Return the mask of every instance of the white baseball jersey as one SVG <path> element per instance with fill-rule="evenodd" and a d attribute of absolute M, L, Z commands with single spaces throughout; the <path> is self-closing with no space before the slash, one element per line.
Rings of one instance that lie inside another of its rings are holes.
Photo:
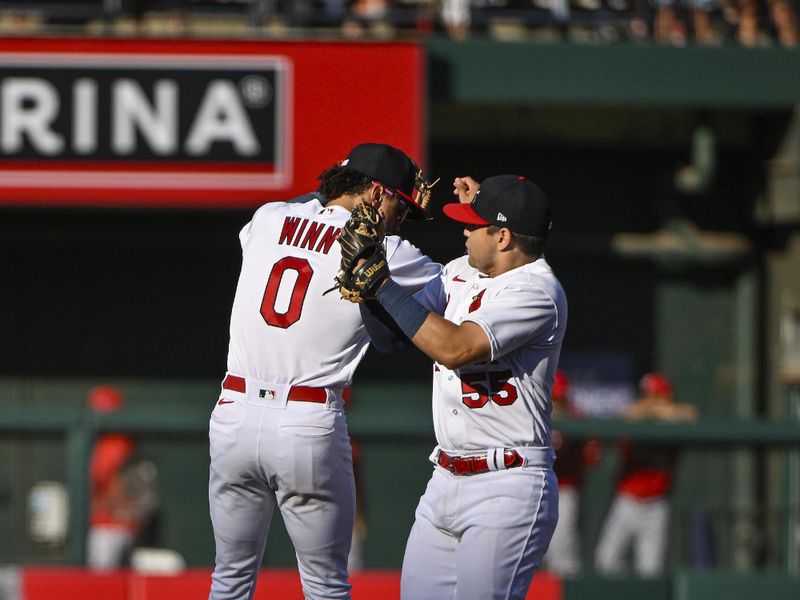
<path fill-rule="evenodd" d="M 553 451 L 550 442 L 551 391 L 566 325 L 567 307 L 564 291 L 543 258 L 490 279 L 469 266 L 467 256 L 449 262 L 440 276 L 416 295 L 417 301 L 455 324 L 473 320 L 486 334 L 491 344 L 491 359 L 452 370 L 434 362 L 433 395 L 434 427 L 439 448 L 452 456 L 471 455 L 488 458 L 500 449 L 513 449 L 526 459 L 520 468 L 496 469 L 474 475 L 458 476 L 437 465 L 415 512 L 415 521 L 406 546 L 401 577 L 401 600 L 475 600 L 522 600 L 550 540 L 557 521 L 558 487 L 552 468 Z"/>
<path fill-rule="evenodd" d="M 434 363 L 433 410 L 435 430 L 439 446 L 447 452 L 456 454 L 493 448 L 509 448 L 531 446 L 550 447 L 551 391 L 567 321 L 567 305 L 565 293 L 544 258 L 492 278 L 486 277 L 470 266 L 466 255 L 449 263 L 438 279 L 429 284 L 415 296 L 426 308 L 437 312 L 456 325 L 471 320 L 483 329 L 491 343 L 491 360 L 461 367 L 453 372 L 439 363 Z"/>
<path fill-rule="evenodd" d="M 350 210 L 334 205 L 325 207 L 315 198 L 307 202 L 278 202 L 262 206 L 240 233 L 243 261 L 231 317 L 227 371 L 241 376 L 274 383 L 340 388 L 350 384 L 355 370 L 367 349 L 370 338 L 362 323 L 358 306 L 342 299 L 337 291 L 322 296 L 333 284 L 333 276 L 338 270 L 341 258 L 340 246 L 335 241 L 341 228 L 349 218 Z M 395 281 L 410 291 L 416 291 L 440 272 L 441 268 L 412 245 L 396 236 L 387 236 L 385 240 L 386 255 Z"/>
<path fill-rule="evenodd" d="M 355 495 L 352 453 L 342 401 L 342 388 L 348 385 L 370 341 L 357 306 L 341 299 L 337 291 L 322 295 L 333 283 L 341 261 L 341 247 L 335 240 L 351 212 L 337 205 L 324 207 L 314 194 L 292 202 L 263 205 L 240 233 L 243 261 L 231 317 L 228 372 L 246 380 L 244 389 L 225 385 L 211 415 L 209 430 L 209 509 L 215 536 L 216 554 L 210 600 L 252 600 L 274 509 L 279 509 L 295 549 L 305 598 L 311 600 L 350 599 L 347 565 L 354 520 Z M 409 244 L 392 235 L 384 242 L 389 265 L 401 285 L 414 292 L 440 273 L 441 268 Z M 325 402 L 292 401 L 288 392 L 293 385 L 327 389 Z"/>

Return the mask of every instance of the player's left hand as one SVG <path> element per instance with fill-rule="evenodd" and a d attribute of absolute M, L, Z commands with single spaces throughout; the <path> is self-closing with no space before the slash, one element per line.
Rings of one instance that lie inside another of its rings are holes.
<path fill-rule="evenodd" d="M 385 223 L 382 215 L 375 206 L 362 202 L 355 207 L 350 218 L 339 233 L 338 240 L 342 250 L 342 258 L 339 270 L 335 278 L 335 285 L 331 290 L 338 289 L 342 297 L 350 302 L 359 303 L 374 296 L 380 286 L 389 275 L 388 263 L 383 245 L 385 234 Z"/>
<path fill-rule="evenodd" d="M 460 203 L 471 203 L 474 199 L 477 192 L 480 186 L 479 182 L 468 176 L 455 178 L 453 194 L 458 197 Z"/>

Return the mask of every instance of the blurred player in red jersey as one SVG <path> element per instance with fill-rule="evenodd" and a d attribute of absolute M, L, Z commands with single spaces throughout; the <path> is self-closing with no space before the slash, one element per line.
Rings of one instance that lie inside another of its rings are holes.
<path fill-rule="evenodd" d="M 151 464 L 135 461 L 136 442 L 131 435 L 118 433 L 106 433 L 98 437 L 92 453 L 90 467 L 90 504 L 89 527 L 87 539 L 87 567 L 96 570 L 108 570 L 126 566 L 137 538 L 152 516 L 158 504 L 158 495 L 155 488 Z M 107 413 L 119 411 L 124 405 L 124 396 L 117 388 L 110 386 L 97 386 L 89 392 L 88 407 L 96 413 Z"/>
<path fill-rule="evenodd" d="M 668 496 L 677 460 L 678 450 L 674 445 L 636 444 L 626 441 L 621 448 L 623 462 L 616 495 L 604 524 L 595 556 L 596 569 L 604 575 L 621 575 L 628 569 L 625 560 L 629 547 L 633 547 L 633 570 L 640 577 L 652 577 L 660 575 L 664 571 L 670 515 L 670 504 Z M 633 420 L 653 420 L 674 422 L 693 421 L 697 418 L 696 407 L 674 401 L 672 382 L 664 375 L 656 372 L 646 373 L 639 383 L 640 397 L 624 411 L 624 417 Z"/>
<path fill-rule="evenodd" d="M 583 569 L 580 552 L 581 540 L 579 530 L 580 492 L 586 467 L 597 462 L 599 458 L 600 447 L 595 439 L 580 443 L 570 440 L 558 430 L 553 430 L 553 446 L 557 456 L 554 466 L 559 488 L 559 519 L 547 552 L 544 557 L 545 568 L 562 576 L 570 576 L 578 574 Z M 563 419 L 580 417 L 580 412 L 572 401 L 569 391 L 569 377 L 560 369 L 556 374 L 552 392 L 553 406 L 553 417 Z"/>

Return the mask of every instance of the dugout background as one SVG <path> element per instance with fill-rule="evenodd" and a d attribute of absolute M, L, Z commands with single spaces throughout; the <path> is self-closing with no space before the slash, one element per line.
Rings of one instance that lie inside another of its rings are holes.
<path fill-rule="evenodd" d="M 705 418 L 789 417 L 780 326 L 800 305 L 797 229 L 800 224 L 800 134 L 796 111 L 800 54 L 784 50 L 637 48 L 590 48 L 581 56 L 570 46 L 485 46 L 479 41 L 457 44 L 439 40 L 429 44 L 428 173 L 443 178 L 432 199 L 435 222 L 405 225 L 405 235 L 436 260 L 446 261 L 464 251 L 460 228 L 440 215 L 454 176 L 522 173 L 537 181 L 554 199 L 555 225 L 547 256 L 567 290 L 571 314 L 563 357 L 601 362 L 609 356 L 622 361 L 631 386 L 640 373 L 656 367 L 673 375 L 681 399 L 697 404 Z M 225 366 L 228 318 L 240 262 L 237 234 L 253 210 L 0 208 L 0 376 L 5 379 L 6 406 L 80 413 L 88 386 L 119 380 L 138 411 L 186 414 L 189 420 L 208 413 Z M 389 436 L 370 429 L 371 417 L 361 420 L 367 486 L 368 566 L 395 568 L 429 469 L 425 460 L 432 444 L 428 407 L 429 361 L 419 352 L 386 359 L 370 353 L 359 370 L 355 410 L 409 419 L 391 424 Z M 706 449 L 681 472 L 676 493 L 679 506 L 725 510 L 723 533 L 738 523 L 775 532 L 741 559 L 755 566 L 780 564 L 781 529 L 786 510 L 782 462 L 772 463 L 767 453 Z M 191 565 L 209 565 L 214 556 L 206 500 L 207 449 L 202 435 L 143 435 L 143 449 L 159 466 L 164 497 L 160 543 L 180 551 Z M 0 548 L 0 561 L 64 561 L 62 550 L 39 546 L 26 538 L 26 491 L 35 480 L 64 478 L 62 438 L 21 434 L 0 441 L 0 539 L 16 541 Z M 675 187 L 676 170 L 691 163 L 699 126 L 714 133 L 716 166 L 707 187 L 687 193 Z M 679 249 L 630 254 L 619 251 L 619 233 L 649 233 L 677 231 Z M 587 518 L 590 533 L 596 532 L 609 492 L 612 456 L 589 482 L 598 501 Z M 292 564 L 293 556 L 278 524 L 266 556 L 271 564 Z M 703 231 L 730 234 L 735 243 L 722 251 L 704 244 L 687 222 Z M 692 553 L 686 533 L 673 544 L 671 561 L 677 566 L 691 565 Z M 510 62 L 530 68 L 525 77 L 515 77 L 503 66 Z M 612 65 L 590 79 L 596 64 Z M 754 509 L 774 505 L 774 514 Z"/>

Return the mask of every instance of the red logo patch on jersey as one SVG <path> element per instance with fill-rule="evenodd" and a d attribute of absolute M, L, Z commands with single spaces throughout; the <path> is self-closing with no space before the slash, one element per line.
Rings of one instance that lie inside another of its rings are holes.
<path fill-rule="evenodd" d="M 485 289 L 480 291 L 477 295 L 473 296 L 471 305 L 470 303 L 468 312 L 473 312 L 478 309 L 481 305 L 482 298 L 486 290 Z"/>
<path fill-rule="evenodd" d="M 466 280 L 462 279 L 459 275 L 455 275 L 452 280 L 452 281 L 459 282 L 466 282 Z"/>
<path fill-rule="evenodd" d="M 235 402 L 234 400 L 227 400 L 223 398 L 220 398 L 217 404 L 221 406 L 222 405 L 229 404 Z"/>

